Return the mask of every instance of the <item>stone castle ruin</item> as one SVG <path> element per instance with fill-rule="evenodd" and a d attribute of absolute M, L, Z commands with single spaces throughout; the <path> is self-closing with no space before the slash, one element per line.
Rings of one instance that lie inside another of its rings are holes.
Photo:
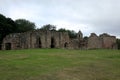
<path fill-rule="evenodd" d="M 83 35 L 81 31 L 80 30 L 77 34 L 77 38 L 73 39 L 70 38 L 67 32 L 50 31 L 46 30 L 34 30 L 36 31 L 32 31 L 21 33 L 16 33 L 8 35 L 3 39 L 2 48 L 2 50 L 10 50 L 21 49 L 38 48 L 59 48 L 76 49 L 114 49 L 118 48 L 116 46 L 116 38 L 115 36 L 111 36 L 107 34 L 103 34 L 99 36 L 98 37 L 95 33 L 91 33 L 91 35 L 86 39 L 83 38 Z"/>

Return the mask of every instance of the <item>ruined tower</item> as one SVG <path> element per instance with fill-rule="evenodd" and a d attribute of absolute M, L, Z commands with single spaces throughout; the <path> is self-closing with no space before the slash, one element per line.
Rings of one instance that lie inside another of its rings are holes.
<path fill-rule="evenodd" d="M 83 35 L 81 31 L 79 29 L 79 32 L 77 34 L 77 38 L 78 40 L 82 40 L 83 39 Z"/>

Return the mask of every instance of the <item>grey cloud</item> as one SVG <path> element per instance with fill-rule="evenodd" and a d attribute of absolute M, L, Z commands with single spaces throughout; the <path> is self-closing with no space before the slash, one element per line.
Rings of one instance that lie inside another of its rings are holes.
<path fill-rule="evenodd" d="M 9 17 L 13 18 L 13 16 L 10 16 L 10 9 L 13 9 L 13 13 L 15 8 L 23 8 L 30 13 L 26 13 L 25 12 L 26 16 L 25 18 L 29 19 L 35 22 L 38 26 L 42 24 L 53 23 L 60 21 L 62 21 L 64 25 L 64 22 L 67 22 L 74 25 L 84 25 L 87 27 L 85 28 L 84 28 L 81 26 L 79 27 L 83 29 L 84 34 L 89 34 L 87 33 L 95 32 L 99 34 L 100 33 L 105 32 L 116 35 L 116 36 L 120 37 L 120 32 L 119 34 L 120 26 L 120 6 L 120 0 L 23 0 L 25 1 L 17 0 L 12 0 L 14 1 L 6 0 L 0 0 L 0 12 L 4 14 Z M 73 26 L 74 28 L 78 29 L 77 27 Z M 16 18 L 18 18 L 17 15 Z M 86 31 L 84 30 L 86 29 Z M 24 19 L 24 16 L 23 17 Z M 32 17 L 29 17 L 30 16 Z"/>

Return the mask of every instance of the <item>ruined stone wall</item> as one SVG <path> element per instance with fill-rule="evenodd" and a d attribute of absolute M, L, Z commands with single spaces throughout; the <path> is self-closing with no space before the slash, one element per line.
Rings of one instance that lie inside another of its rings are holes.
<path fill-rule="evenodd" d="M 19 33 L 17 34 L 12 34 L 8 35 L 3 39 L 2 48 L 4 50 L 8 48 L 6 47 L 8 43 L 9 45 L 7 46 L 11 49 L 20 49 L 20 43 L 19 45 L 20 39 L 20 34 Z"/>
<path fill-rule="evenodd" d="M 101 40 L 102 38 L 102 48 L 109 49 L 115 49 L 116 47 L 116 37 L 115 36 L 111 36 L 107 34 L 103 34 L 101 35 L 100 36 Z"/>
<path fill-rule="evenodd" d="M 114 37 L 104 37 L 103 40 L 103 48 L 107 48 L 110 49 L 114 48 L 116 40 Z"/>
<path fill-rule="evenodd" d="M 62 32 L 60 32 L 60 37 L 59 35 L 60 42 L 59 40 L 60 46 L 60 47 L 64 48 L 68 47 L 68 46 L 70 40 L 69 36 L 67 32 L 66 33 Z"/>
<path fill-rule="evenodd" d="M 88 39 L 87 49 L 93 49 L 102 48 L 102 41 L 95 33 L 91 33 L 90 37 Z"/>
<path fill-rule="evenodd" d="M 54 40 L 55 48 L 64 48 L 65 43 L 68 43 L 69 42 L 69 38 L 68 33 L 64 32 L 60 32 L 52 31 L 51 34 L 51 38 L 53 38 Z M 52 39 L 49 40 L 51 41 Z M 51 43 L 51 42 L 50 42 L 50 43 Z"/>
<path fill-rule="evenodd" d="M 20 49 L 35 48 L 63 48 L 65 47 L 65 43 L 69 43 L 69 38 L 68 33 L 64 32 L 49 31 L 41 30 L 37 30 L 33 31 L 25 32 L 23 33 L 11 34 L 5 37 L 3 41 L 3 45 L 2 48 L 3 50 L 6 49 L 7 45 L 6 47 L 6 44 L 9 43 L 8 45 L 10 48 L 11 49 Z"/>
<path fill-rule="evenodd" d="M 116 49 L 117 48 L 116 45 L 116 37 L 115 36 L 111 36 L 107 34 L 102 34 L 99 36 L 98 36 L 94 33 L 93 32 L 89 38 L 88 37 L 88 41 L 87 48 L 90 49 L 101 49 L 99 48 L 104 49 Z"/>
<path fill-rule="evenodd" d="M 27 49 L 29 46 L 29 34 L 27 33 L 21 33 L 19 37 L 20 37 L 20 42 L 19 40 L 20 48 L 23 49 Z"/>
<path fill-rule="evenodd" d="M 77 39 L 71 39 L 69 43 L 69 47 L 67 48 L 72 49 L 79 49 L 79 40 Z"/>
<path fill-rule="evenodd" d="M 94 33 L 93 32 L 87 40 L 85 40 L 84 41 L 83 36 L 80 30 L 79 33 L 78 31 L 77 38 L 73 39 L 70 39 L 68 33 L 66 32 L 49 31 L 45 30 L 33 30 L 35 31 L 31 31 L 22 33 L 17 33 L 8 35 L 3 39 L 2 48 L 3 50 L 10 49 L 20 49 L 37 48 L 60 48 L 77 49 L 101 49 L 99 48 L 108 49 L 116 49 L 116 38 L 115 36 L 111 36 L 106 34 L 101 34 L 103 35 L 98 36 Z"/>
<path fill-rule="evenodd" d="M 41 30 L 39 30 L 36 32 L 31 33 L 34 34 L 34 38 L 32 38 L 34 42 L 33 46 L 34 45 L 33 49 L 34 48 L 49 48 L 48 44 L 49 46 L 50 44 L 50 40 L 51 36 L 50 32 Z"/>

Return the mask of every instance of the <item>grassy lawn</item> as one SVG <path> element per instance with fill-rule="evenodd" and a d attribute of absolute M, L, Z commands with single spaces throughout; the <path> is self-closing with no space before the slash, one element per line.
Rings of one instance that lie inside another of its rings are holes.
<path fill-rule="evenodd" d="M 4 51 L 0 51 L 0 80 L 120 80 L 120 51 L 118 50 L 74 50 L 56 49 L 30 49 L 26 50 L 16 50 Z"/>

